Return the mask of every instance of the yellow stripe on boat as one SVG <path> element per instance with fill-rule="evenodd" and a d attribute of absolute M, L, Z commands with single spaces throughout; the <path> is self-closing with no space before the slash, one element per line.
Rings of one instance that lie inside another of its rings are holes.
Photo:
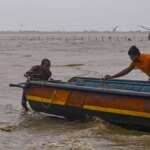
<path fill-rule="evenodd" d="M 51 99 L 39 97 L 36 96 L 26 95 L 26 99 L 30 101 L 42 102 L 51 104 L 55 104 L 64 105 L 65 103 L 66 102 L 55 100 L 57 99 L 49 98 Z"/>
<path fill-rule="evenodd" d="M 117 109 L 112 108 L 102 107 L 96 106 L 84 105 L 83 108 L 85 109 L 97 111 L 106 112 L 118 114 L 125 115 L 135 116 L 139 117 L 143 117 L 150 118 L 150 113 L 142 112 L 133 111 L 129 110 Z"/>
<path fill-rule="evenodd" d="M 142 112 L 133 111 L 129 110 L 117 109 L 105 107 L 96 106 L 84 105 L 83 108 L 85 109 L 104 112 L 111 113 L 113 113 L 123 115 L 135 116 L 139 117 L 143 117 L 150 118 L 150 113 Z M 46 98 L 38 97 L 36 96 L 26 95 L 27 100 L 32 101 L 47 103 L 52 104 L 65 105 L 65 101 L 61 101 L 51 98 L 50 99 Z"/>

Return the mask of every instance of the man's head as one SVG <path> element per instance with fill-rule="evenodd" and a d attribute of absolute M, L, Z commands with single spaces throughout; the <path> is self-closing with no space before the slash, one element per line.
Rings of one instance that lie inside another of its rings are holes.
<path fill-rule="evenodd" d="M 45 71 L 46 71 L 50 69 L 51 63 L 49 59 L 43 59 L 41 62 L 42 69 Z"/>
<path fill-rule="evenodd" d="M 132 46 L 131 46 L 128 52 L 128 54 L 130 57 L 132 61 L 138 61 L 140 56 L 140 52 L 138 48 L 134 45 Z"/>

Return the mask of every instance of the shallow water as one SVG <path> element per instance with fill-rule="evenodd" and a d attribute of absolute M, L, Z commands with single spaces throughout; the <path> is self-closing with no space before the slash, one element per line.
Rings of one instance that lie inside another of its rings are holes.
<path fill-rule="evenodd" d="M 100 34 L 38 34 L 40 35 L 34 34 L 0 34 L 0 76 L 1 74 L 0 83 L 1 83 L 0 90 L 0 149 L 5 150 L 42 150 L 40 149 L 49 150 L 78 150 L 76 149 L 85 150 L 111 150 L 122 149 L 120 150 L 133 149 L 139 150 L 146 149 L 150 149 L 150 133 L 142 132 L 121 128 L 104 122 L 98 118 L 94 122 L 71 121 L 66 119 L 51 117 L 45 114 L 35 113 L 32 112 L 26 113 L 22 110 L 20 105 L 22 90 L 17 88 L 10 88 L 8 83 L 17 83 L 26 81 L 23 75 L 32 65 L 39 64 L 42 58 L 49 58 L 52 63 L 51 69 L 53 73 L 53 78 L 57 80 L 67 80 L 74 76 L 102 77 L 106 74 L 113 74 L 128 66 L 130 62 L 127 53 L 128 50 L 131 45 L 135 44 L 140 48 L 143 53 L 150 53 L 150 43 L 147 39 L 147 35 L 145 34 Z M 123 78 L 128 79 L 147 80 L 147 76 L 137 69 Z"/>

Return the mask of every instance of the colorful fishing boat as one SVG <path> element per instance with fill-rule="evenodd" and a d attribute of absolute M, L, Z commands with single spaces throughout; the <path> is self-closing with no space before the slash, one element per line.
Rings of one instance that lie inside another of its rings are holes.
<path fill-rule="evenodd" d="M 90 119 L 95 116 L 100 118 L 111 123 L 119 125 L 130 128 L 142 130 L 150 131 L 150 82 L 143 81 L 123 80 L 108 80 L 106 81 L 95 78 L 77 77 L 72 77 L 68 82 L 56 81 L 31 81 L 27 83 L 19 84 L 10 84 L 10 86 L 15 86 L 23 88 L 26 98 L 32 110 L 65 117 L 75 119 Z"/>

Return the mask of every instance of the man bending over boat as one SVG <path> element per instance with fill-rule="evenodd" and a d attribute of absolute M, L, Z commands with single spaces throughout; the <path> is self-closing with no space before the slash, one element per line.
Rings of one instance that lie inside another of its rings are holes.
<path fill-rule="evenodd" d="M 139 49 L 134 45 L 129 49 L 128 54 L 129 56 L 132 61 L 128 67 L 118 73 L 114 75 L 107 75 L 103 78 L 106 80 L 115 78 L 123 76 L 127 74 L 133 70 L 134 69 L 139 69 L 145 73 L 149 78 L 150 81 L 150 54 L 146 54 L 140 53 Z"/>
<path fill-rule="evenodd" d="M 37 65 L 30 67 L 32 68 L 23 75 L 27 78 L 27 82 L 31 80 L 42 81 L 40 80 L 44 81 L 48 80 L 52 75 L 52 72 L 50 70 L 51 63 L 50 60 L 46 59 L 44 59 L 41 61 L 41 65 Z M 25 93 L 23 92 L 22 98 L 22 102 L 21 103 L 23 108 L 28 111 L 29 109 L 27 106 L 27 101 L 25 97 Z"/>
<path fill-rule="evenodd" d="M 44 59 L 41 61 L 41 65 L 37 65 L 33 66 L 30 70 L 25 73 L 24 76 L 27 77 L 27 80 L 47 80 L 51 77 L 52 73 L 50 70 L 51 63 L 50 60 L 46 59 Z"/>

